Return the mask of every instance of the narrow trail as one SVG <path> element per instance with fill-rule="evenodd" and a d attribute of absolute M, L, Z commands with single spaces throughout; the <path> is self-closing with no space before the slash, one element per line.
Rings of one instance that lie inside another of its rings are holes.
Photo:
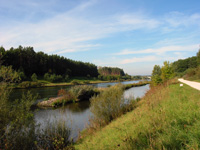
<path fill-rule="evenodd" d="M 178 79 L 179 81 L 188 85 L 198 90 L 200 90 L 200 83 L 192 81 L 185 80 L 181 78 L 182 79 Z"/>

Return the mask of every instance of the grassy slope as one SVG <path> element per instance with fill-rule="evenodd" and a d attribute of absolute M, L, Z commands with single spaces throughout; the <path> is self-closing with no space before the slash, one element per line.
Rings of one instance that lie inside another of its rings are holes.
<path fill-rule="evenodd" d="M 200 92 L 186 85 L 180 88 L 179 84 L 173 84 L 167 87 L 158 87 L 150 90 L 146 95 L 143 100 L 139 102 L 139 106 L 131 112 L 121 117 L 114 121 L 110 124 L 99 131 L 82 139 L 75 145 L 76 149 L 106 149 L 172 149 L 179 149 L 183 148 L 190 149 L 196 149 L 200 148 L 200 129 L 199 131 L 200 123 Z"/>
<path fill-rule="evenodd" d="M 196 80 L 193 81 L 200 82 L 200 79 Z"/>
<path fill-rule="evenodd" d="M 62 82 L 54 83 L 44 80 L 37 80 L 38 83 L 42 83 L 43 84 L 42 87 L 47 87 L 62 86 L 66 86 L 73 85 L 75 84 L 71 83 L 71 81 L 75 80 L 79 83 L 78 84 L 82 85 L 87 84 L 94 84 L 101 83 L 112 82 L 110 81 L 104 81 L 96 79 L 97 80 L 92 79 L 78 78 L 79 77 L 71 79 L 67 82 Z M 20 87 L 18 83 L 14 83 L 10 86 L 13 88 L 26 88 L 24 87 Z M 33 81 L 29 81 L 27 82 L 31 82 Z"/>

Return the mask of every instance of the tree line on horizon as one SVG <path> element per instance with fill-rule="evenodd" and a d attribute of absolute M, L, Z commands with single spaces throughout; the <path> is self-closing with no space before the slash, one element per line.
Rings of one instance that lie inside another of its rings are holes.
<path fill-rule="evenodd" d="M 80 61 L 76 61 L 66 58 L 62 56 L 54 55 L 49 55 L 42 52 L 35 52 L 33 48 L 34 47 L 24 47 L 20 46 L 17 48 L 10 48 L 9 50 L 5 50 L 2 46 L 0 50 L 2 57 L 2 65 L 7 66 L 12 66 L 13 69 L 24 73 L 25 76 L 29 77 L 33 75 L 34 73 L 38 75 L 39 76 L 44 76 L 46 73 L 59 75 L 78 76 L 84 77 L 85 76 L 97 77 L 98 73 L 97 66 L 91 63 L 85 63 Z"/>
<path fill-rule="evenodd" d="M 24 47 L 20 46 L 16 48 L 11 47 L 9 50 L 5 50 L 5 48 L 1 46 L 0 48 L 0 52 L 1 60 L 2 61 L 1 65 L 6 66 L 12 66 L 12 68 L 18 72 L 21 79 L 21 81 L 32 80 L 37 80 L 37 77 L 41 77 L 46 80 L 53 82 L 55 81 L 56 82 L 65 81 L 71 77 L 85 77 L 90 78 L 92 77 L 97 78 L 101 80 L 115 80 L 123 78 L 129 78 L 131 77 L 126 74 L 125 76 L 124 70 L 116 67 L 99 67 L 99 68 L 94 64 L 86 62 L 72 60 L 64 57 L 62 56 L 45 54 L 44 52 L 35 52 L 33 47 Z"/>

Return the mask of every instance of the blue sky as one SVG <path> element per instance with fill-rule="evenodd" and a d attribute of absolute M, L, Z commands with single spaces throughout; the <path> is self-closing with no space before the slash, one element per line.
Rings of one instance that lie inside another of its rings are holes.
<path fill-rule="evenodd" d="M 162 65 L 163 61 L 167 60 L 171 62 L 188 57 L 195 56 L 199 48 L 200 42 L 200 0 L 108 0 L 19 0 L 0 0 L 0 45 L 6 48 L 22 46 L 30 46 L 34 47 L 35 51 L 42 51 L 49 54 L 57 54 L 75 60 L 94 63 L 99 66 L 107 66 L 123 68 L 126 73 L 133 75 L 146 75 L 151 74 L 154 64 Z"/>

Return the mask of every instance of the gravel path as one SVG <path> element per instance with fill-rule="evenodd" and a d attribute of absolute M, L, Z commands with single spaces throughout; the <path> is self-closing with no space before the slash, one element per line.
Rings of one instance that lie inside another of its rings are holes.
<path fill-rule="evenodd" d="M 192 81 L 185 80 L 183 79 L 178 79 L 179 81 L 188 85 L 198 90 L 200 90 L 200 83 Z"/>

